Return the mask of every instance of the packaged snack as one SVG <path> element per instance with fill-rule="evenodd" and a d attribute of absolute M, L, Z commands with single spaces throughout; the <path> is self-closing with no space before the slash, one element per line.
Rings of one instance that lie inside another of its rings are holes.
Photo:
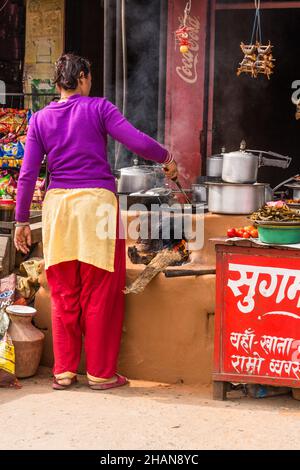
<path fill-rule="evenodd" d="M 7 195 L 7 191 L 6 191 L 8 186 L 9 186 L 10 179 L 10 175 L 9 174 L 5 174 L 7 175 L 1 177 L 0 180 L 0 198 Z"/>
<path fill-rule="evenodd" d="M 1 332 L 0 349 L 0 387 L 19 386 L 15 374 L 15 357 L 14 346 L 10 337 L 7 332 L 9 321 L 6 311 L 6 307 L 14 303 L 16 287 L 16 275 L 14 274 L 0 280 L 0 328 Z"/>
<path fill-rule="evenodd" d="M 6 332 L 4 336 L 0 341 L 0 387 L 14 387 L 12 386 L 18 387 L 19 385 L 17 379 L 15 375 L 15 351 L 13 343 L 10 336 Z"/>
<path fill-rule="evenodd" d="M 15 299 L 16 283 L 17 285 L 16 277 L 16 273 L 15 275 L 14 273 L 9 276 L 2 279 L 0 279 L 0 312 L 5 312 L 7 306 L 12 305 Z"/>
<path fill-rule="evenodd" d="M 24 144 L 23 144 L 19 141 L 17 142 L 13 142 L 7 143 L 2 145 L 2 152 L 1 157 L 5 157 L 9 158 L 10 157 L 18 158 L 23 158 L 24 154 Z"/>

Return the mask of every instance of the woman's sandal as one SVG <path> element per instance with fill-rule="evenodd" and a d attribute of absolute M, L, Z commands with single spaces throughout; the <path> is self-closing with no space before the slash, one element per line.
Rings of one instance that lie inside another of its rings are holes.
<path fill-rule="evenodd" d="M 102 383 L 98 383 L 90 384 L 89 382 L 89 387 L 93 390 L 105 390 L 122 386 L 127 385 L 129 382 L 127 378 L 121 375 L 117 374 L 114 374 L 117 376 L 117 380 L 114 382 Z"/>
<path fill-rule="evenodd" d="M 55 390 L 65 390 L 70 388 L 76 384 L 78 383 L 77 378 L 75 375 L 71 380 L 70 384 L 66 385 L 60 384 L 57 379 L 54 376 L 52 388 Z M 63 380 L 62 378 L 61 380 Z"/>

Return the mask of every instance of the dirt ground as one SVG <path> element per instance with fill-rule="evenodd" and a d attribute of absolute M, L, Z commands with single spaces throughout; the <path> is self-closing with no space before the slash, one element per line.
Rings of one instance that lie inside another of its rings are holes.
<path fill-rule="evenodd" d="M 124 450 L 143 449 L 147 450 L 216 449 L 300 449 L 300 402 L 288 396 L 260 399 L 244 398 L 240 392 L 232 392 L 230 399 L 225 402 L 212 401 L 210 388 L 189 387 L 184 385 L 172 385 L 138 381 L 132 381 L 129 386 L 109 391 L 94 392 L 87 389 L 85 377 L 81 377 L 79 385 L 74 390 L 54 392 L 51 388 L 51 372 L 47 369 L 41 369 L 37 377 L 22 381 L 22 390 L 0 389 L 0 413 L 2 425 L 0 449 L 69 449 Z"/>

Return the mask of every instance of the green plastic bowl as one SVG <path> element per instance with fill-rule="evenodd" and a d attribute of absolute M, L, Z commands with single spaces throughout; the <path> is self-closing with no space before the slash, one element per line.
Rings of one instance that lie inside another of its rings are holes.
<path fill-rule="evenodd" d="M 265 243 L 272 244 L 295 244 L 300 243 L 300 226 L 287 226 L 259 225 L 258 228 L 259 237 L 260 241 Z"/>

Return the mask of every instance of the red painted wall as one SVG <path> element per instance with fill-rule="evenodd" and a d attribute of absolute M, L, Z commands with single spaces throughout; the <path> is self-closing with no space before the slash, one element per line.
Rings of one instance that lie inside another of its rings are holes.
<path fill-rule="evenodd" d="M 204 97 L 205 62 L 205 47 L 207 23 L 207 12 L 208 0 L 197 0 L 192 2 L 191 23 L 195 30 L 191 39 L 193 44 L 188 54 L 181 55 L 178 46 L 175 51 L 175 41 L 174 34 L 179 26 L 179 17 L 183 16 L 186 0 L 169 0 L 168 39 L 167 64 L 166 124 L 165 142 L 174 155 L 179 167 L 180 180 L 186 188 L 195 181 L 201 170 L 200 135 L 203 125 Z"/>

